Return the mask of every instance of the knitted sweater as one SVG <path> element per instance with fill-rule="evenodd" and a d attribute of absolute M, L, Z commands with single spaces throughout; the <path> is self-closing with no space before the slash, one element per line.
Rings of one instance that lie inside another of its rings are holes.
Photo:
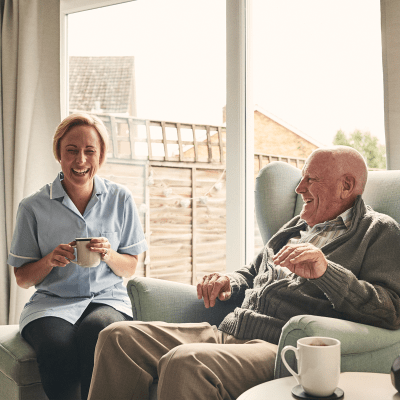
<path fill-rule="evenodd" d="M 350 227 L 344 234 L 320 248 L 329 262 L 325 274 L 317 279 L 308 279 L 300 277 L 286 269 L 274 265 L 272 258 L 291 238 L 306 228 L 306 223 L 297 216 L 282 227 L 269 241 L 263 250 L 250 265 L 228 275 L 231 282 L 232 295 L 228 301 L 242 302 L 241 306 L 226 316 L 218 328 L 240 339 L 260 339 L 277 344 L 284 324 L 293 316 L 305 314 L 317 315 L 348 320 L 390 329 L 398 329 L 400 325 L 400 225 L 389 216 L 373 211 L 359 196 L 355 203 L 353 219 Z"/>

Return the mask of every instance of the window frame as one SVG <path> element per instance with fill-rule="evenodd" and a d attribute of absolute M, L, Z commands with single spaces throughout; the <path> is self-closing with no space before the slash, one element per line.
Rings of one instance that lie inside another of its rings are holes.
<path fill-rule="evenodd" d="M 227 196 L 226 213 L 226 271 L 231 272 L 240 268 L 252 261 L 254 254 L 254 124 L 254 112 L 251 79 L 251 10 L 252 0 L 226 0 L 227 80 L 226 123 L 228 133 L 226 147 L 226 164 L 227 168 L 226 189 Z M 62 118 L 67 117 L 68 93 L 67 44 L 68 14 L 127 2 L 132 0 L 60 0 L 60 70 L 61 80 L 60 89 L 61 112 Z"/>

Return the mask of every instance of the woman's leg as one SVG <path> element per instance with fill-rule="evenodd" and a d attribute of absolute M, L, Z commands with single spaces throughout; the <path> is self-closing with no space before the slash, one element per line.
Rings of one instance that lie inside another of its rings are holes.
<path fill-rule="evenodd" d="M 75 338 L 76 327 L 70 323 L 60 318 L 54 317 L 44 317 L 31 322 L 23 329 L 22 334 L 23 338 L 33 347 L 36 353 L 39 370 L 44 390 L 49 400 L 73 400 L 80 399 L 80 386 L 78 353 Z"/>
<path fill-rule="evenodd" d="M 93 369 L 95 348 L 99 333 L 110 324 L 116 322 L 129 320 L 131 318 L 121 313 L 110 306 L 96 303 L 91 303 L 87 308 L 84 313 L 75 325 L 77 326 L 76 340 L 77 342 L 80 365 L 81 391 L 81 396 L 82 400 L 86 400 L 88 396 L 92 373 Z"/>

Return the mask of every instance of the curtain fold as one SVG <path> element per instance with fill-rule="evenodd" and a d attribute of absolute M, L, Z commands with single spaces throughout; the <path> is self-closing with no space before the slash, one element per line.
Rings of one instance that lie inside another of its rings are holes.
<path fill-rule="evenodd" d="M 6 233 L 5 201 L 5 182 L 4 159 L 3 132 L 3 122 L 2 113 L 3 105 L 2 97 L 0 92 L 0 151 L 0 324 L 4 324 L 8 322 L 9 298 L 10 294 L 9 281 L 9 269 L 6 263 L 7 248 Z M 3 27 L 4 0 L 0 0 L 0 35 L 2 35 Z M 0 36 L 0 88 L 2 88 L 2 83 L 3 79 L 1 70 L 2 62 L 2 49 L 1 40 L 2 36 Z"/>
<path fill-rule="evenodd" d="M 396 170 L 400 170 L 400 72 L 400 0 L 381 0 L 381 18 L 382 40 L 382 49 L 384 96 L 385 131 L 386 139 L 387 165 L 387 169 Z"/>
<path fill-rule="evenodd" d="M 0 324 L 16 324 L 22 309 L 34 289 L 24 290 L 16 285 L 12 268 L 6 264 L 7 257 L 12 237 L 18 204 L 25 197 L 35 192 L 45 184 L 52 181 L 59 170 L 59 165 L 55 160 L 52 153 L 52 136 L 60 120 L 60 12 L 58 0 L 1 0 L 1 69 L 0 126 L 1 130 L 0 151 L 0 294 Z"/>

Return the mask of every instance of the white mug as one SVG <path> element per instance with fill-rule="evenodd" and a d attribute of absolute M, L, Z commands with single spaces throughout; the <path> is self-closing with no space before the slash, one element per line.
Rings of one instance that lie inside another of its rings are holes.
<path fill-rule="evenodd" d="M 297 348 L 290 346 L 285 346 L 282 350 L 281 354 L 282 360 L 288 370 L 296 379 L 299 385 L 301 385 L 305 393 L 313 396 L 322 397 L 326 397 L 332 395 L 335 391 L 338 385 L 340 373 L 340 359 L 341 355 L 340 348 L 340 341 L 334 338 L 320 337 L 306 337 L 297 340 Z M 285 353 L 290 350 L 294 351 L 297 360 L 298 372 L 297 374 L 288 364 L 285 358 Z"/>
<path fill-rule="evenodd" d="M 94 267 L 100 264 L 101 260 L 101 256 L 100 253 L 93 252 L 88 248 L 86 247 L 92 238 L 75 238 L 76 244 L 77 245 L 71 246 L 77 249 L 77 261 L 71 260 L 71 262 L 87 268 Z"/>

